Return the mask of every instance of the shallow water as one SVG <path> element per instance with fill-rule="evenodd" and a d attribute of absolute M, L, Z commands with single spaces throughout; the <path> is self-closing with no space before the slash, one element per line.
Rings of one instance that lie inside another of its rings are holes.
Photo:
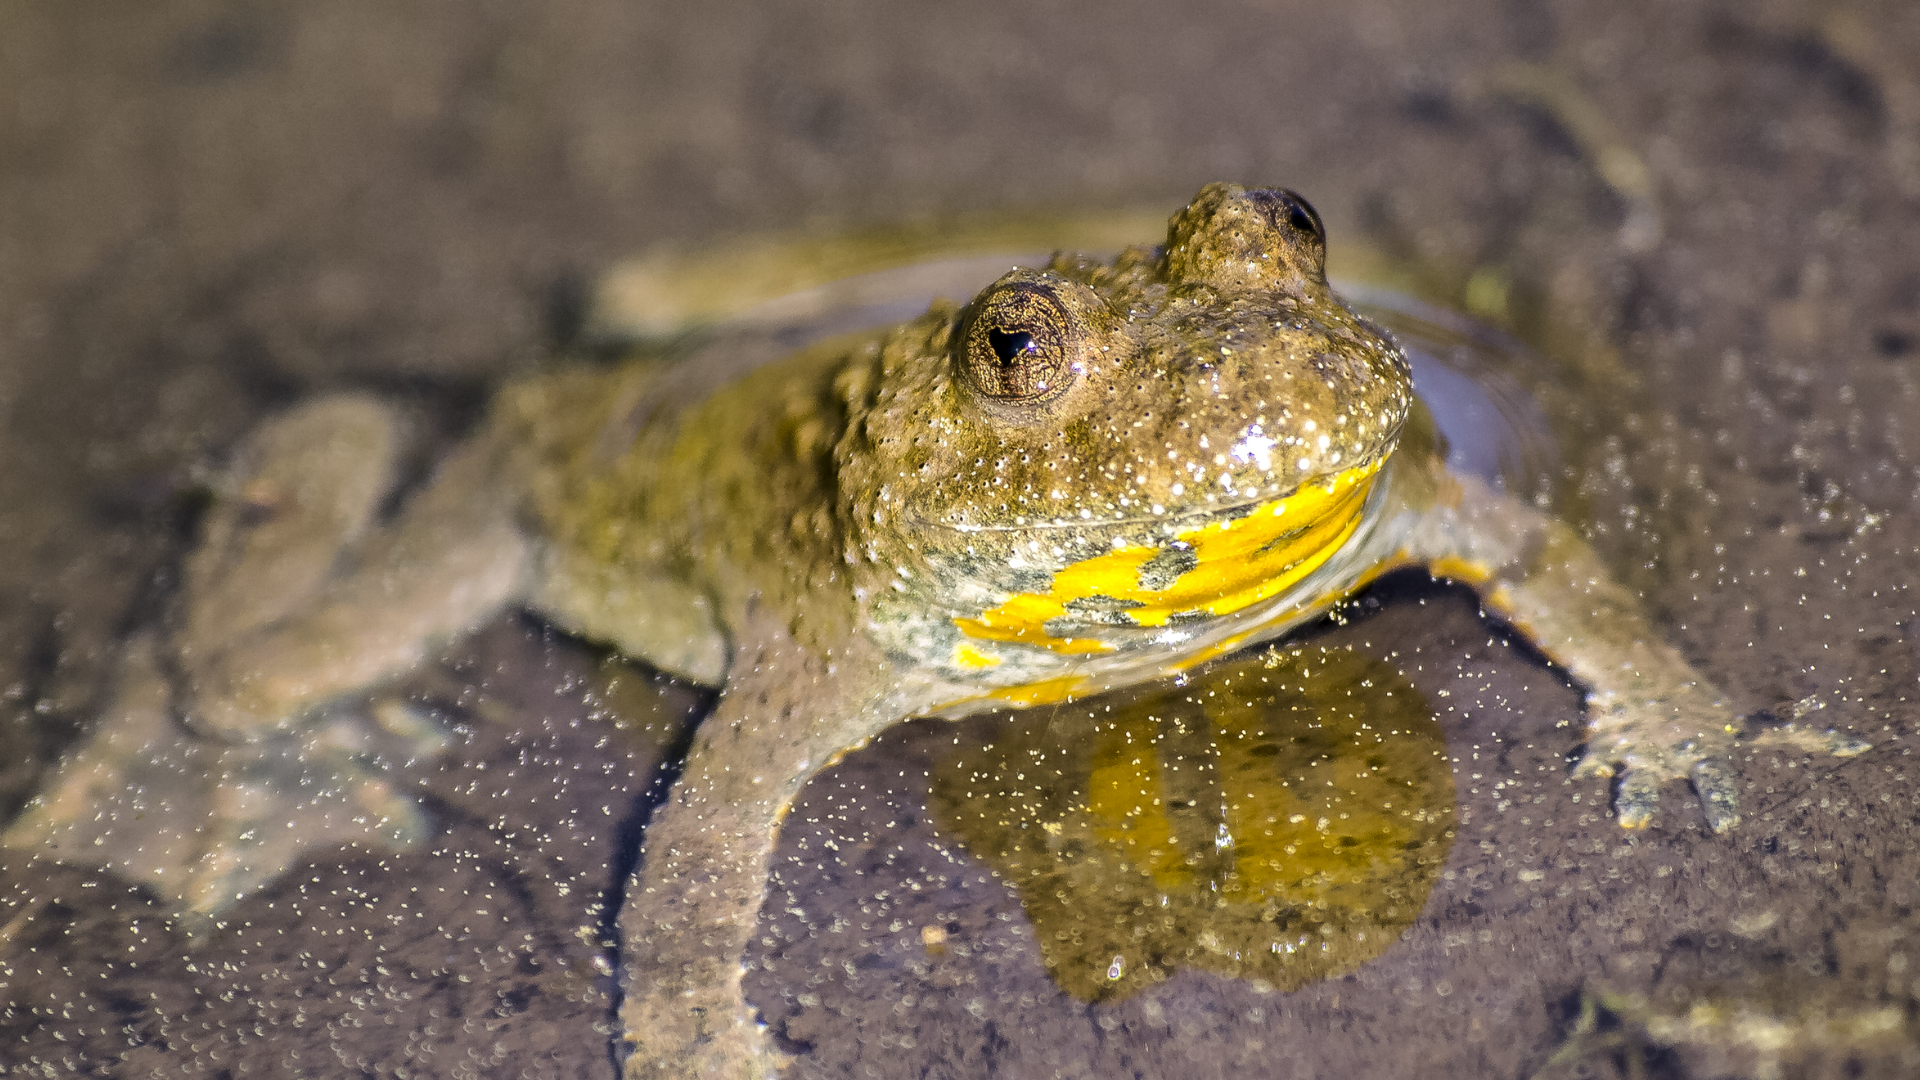
<path fill-rule="evenodd" d="M 1916 407 L 1915 11 L 1903 4 L 1370 5 L 1325 7 L 719 8 L 693 15 L 584 2 L 452 12 L 425 5 L 349 5 L 307 12 L 190 5 L 145 11 L 17 4 L 0 55 L 11 108 L 0 111 L 0 626 L 0 793 L 14 806 L 91 713 L 124 630 L 152 616 L 190 516 L 178 493 L 270 406 L 318 388 L 370 384 L 440 403 L 437 423 L 457 428 L 477 384 L 524 361 L 583 274 L 657 240 L 1015 205 L 1168 203 L 1218 176 L 1287 183 L 1310 194 L 1334 228 L 1435 272 L 1426 294 L 1462 299 L 1481 270 L 1509 283 L 1502 324 L 1569 370 L 1586 427 L 1560 451 L 1581 480 L 1562 494 L 1687 650 L 1753 713 L 1835 723 L 1884 747 L 1843 765 L 1758 753 L 1739 763 L 1751 817 L 1720 841 L 1677 813 L 1630 837 L 1605 818 L 1603 789 L 1564 780 L 1578 737 L 1575 693 L 1478 618 L 1470 595 L 1418 581 L 1392 581 L 1316 640 L 1394 659 L 1447 718 L 1463 829 L 1422 919 L 1386 956 L 1335 982 L 1283 995 L 1193 971 L 1111 1008 L 1080 1006 L 1048 982 L 1010 891 L 932 827 L 913 801 L 947 728 L 917 725 L 846 761 L 807 795 L 825 839 L 788 850 L 782 880 L 807 916 L 769 912 L 772 967 L 749 975 L 756 1002 L 807 1055 L 800 1075 L 889 1075 L 921 1064 L 949 1075 L 1532 1075 L 1579 1035 L 1583 999 L 1620 1025 L 1557 1075 L 1659 1074 L 1910 1075 L 1916 808 L 1906 757 L 1920 658 L 1911 646 Z M 108 878 L 36 864 L 0 866 L 0 1064 L 126 1075 L 262 1070 L 606 1075 L 607 980 L 594 964 L 605 853 L 653 760 L 592 711 L 593 655 L 512 624 L 457 662 L 511 701 L 515 722 L 482 725 L 431 788 L 451 830 L 419 858 L 326 855 L 201 944 L 171 934 L 152 903 Z M 1489 86 L 1516 60 L 1558 67 L 1641 161 L 1663 225 L 1656 244 L 1622 234 L 1635 215 L 1564 113 Z M 913 882 L 959 891 L 908 913 L 948 933 L 936 959 L 914 926 L 876 946 L 859 907 L 913 896 Z M 1752 1022 L 1688 1032 L 1657 1024 L 1703 1003 Z M 1570 349 L 1555 324 L 1608 349 Z"/>

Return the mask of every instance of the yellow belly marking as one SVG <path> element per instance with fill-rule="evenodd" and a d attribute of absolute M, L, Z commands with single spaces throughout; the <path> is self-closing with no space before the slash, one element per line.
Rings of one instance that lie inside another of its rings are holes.
<path fill-rule="evenodd" d="M 1359 525 L 1367 495 L 1382 463 L 1377 461 L 1340 473 L 1326 483 L 1305 486 L 1240 518 L 1212 522 L 1179 534 L 1167 547 L 1128 546 L 1075 563 L 1057 572 L 1047 593 L 1021 593 L 975 617 L 954 620 L 963 633 L 974 639 L 1041 646 L 1061 654 L 1076 655 L 1110 652 L 1114 646 L 1096 637 L 1057 637 L 1045 631 L 1046 622 L 1072 614 L 1069 605 L 1077 601 L 1093 601 L 1123 612 L 1136 626 L 1159 627 L 1181 614 L 1225 615 L 1280 594 L 1324 563 L 1345 543 Z M 1156 589 L 1140 579 L 1147 562 L 1178 548 L 1191 554 L 1193 566 Z"/>

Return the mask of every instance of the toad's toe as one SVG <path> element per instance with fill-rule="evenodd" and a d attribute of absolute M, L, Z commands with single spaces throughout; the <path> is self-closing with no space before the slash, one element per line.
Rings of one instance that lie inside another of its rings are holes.
<path fill-rule="evenodd" d="M 1872 748 L 1872 743 L 1832 728 L 1818 729 L 1795 721 L 1751 731 L 1746 741 L 1753 747 L 1786 747 L 1811 754 L 1838 757 L 1856 756 Z"/>
<path fill-rule="evenodd" d="M 1579 779 L 1608 779 L 1614 776 L 1615 770 L 1611 762 L 1601 753 L 1597 752 L 1595 748 L 1589 746 L 1572 768 L 1572 776 Z"/>
<path fill-rule="evenodd" d="M 1660 778 L 1649 769 L 1629 767 L 1622 772 L 1615 800 L 1617 820 L 1623 828 L 1644 828 L 1650 823 L 1656 811 L 1659 798 Z"/>
<path fill-rule="evenodd" d="M 1690 777 L 1709 826 L 1716 833 L 1724 833 L 1736 827 L 1740 822 L 1738 791 L 1733 772 L 1726 761 L 1718 757 L 1704 757 L 1693 764 Z"/>
<path fill-rule="evenodd" d="M 143 635 L 130 641 L 119 674 L 115 695 L 90 735 L 66 753 L 53 777 L 0 836 L 0 846 L 60 862 L 109 870 L 168 894 L 168 884 L 199 847 L 198 830 L 204 818 L 204 794 L 199 788 L 210 753 L 172 719 L 168 708 L 169 686 L 160 672 L 153 635 Z"/>

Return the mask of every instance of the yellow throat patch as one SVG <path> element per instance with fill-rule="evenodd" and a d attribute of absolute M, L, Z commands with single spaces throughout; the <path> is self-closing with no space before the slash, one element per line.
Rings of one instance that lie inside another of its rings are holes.
<path fill-rule="evenodd" d="M 1326 562 L 1351 536 L 1360 523 L 1367 496 L 1383 462 L 1378 460 L 1341 472 L 1324 483 L 1310 484 L 1237 518 L 1210 522 L 1181 533 L 1165 546 L 1126 546 L 1070 565 L 1056 573 L 1047 593 L 1020 593 L 975 617 L 954 619 L 961 632 L 976 640 L 1040 646 L 1068 656 L 1110 652 L 1115 647 L 1097 637 L 1059 637 L 1045 629 L 1050 620 L 1078 617 L 1075 607 L 1121 612 L 1134 626 L 1161 627 L 1177 616 L 1224 616 L 1280 594 Z M 1175 574 L 1155 574 L 1149 564 L 1171 552 L 1182 553 L 1183 568 Z"/>

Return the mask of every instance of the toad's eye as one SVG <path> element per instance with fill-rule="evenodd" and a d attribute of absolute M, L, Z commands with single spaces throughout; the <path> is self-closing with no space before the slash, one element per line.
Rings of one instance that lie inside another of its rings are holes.
<path fill-rule="evenodd" d="M 1006 331 L 991 328 L 988 332 L 988 340 L 994 352 L 1003 365 L 1015 363 L 1025 358 L 1027 354 L 1039 348 L 1030 332 L 1024 331 Z"/>
<path fill-rule="evenodd" d="M 1083 323 L 1072 315 L 1047 281 L 1022 281 L 1004 285 L 981 298 L 963 336 L 962 370 L 973 387 L 989 398 L 1005 402 L 1044 402 L 1064 392 L 1081 371 L 1079 358 L 1086 345 L 1087 332 Z"/>

